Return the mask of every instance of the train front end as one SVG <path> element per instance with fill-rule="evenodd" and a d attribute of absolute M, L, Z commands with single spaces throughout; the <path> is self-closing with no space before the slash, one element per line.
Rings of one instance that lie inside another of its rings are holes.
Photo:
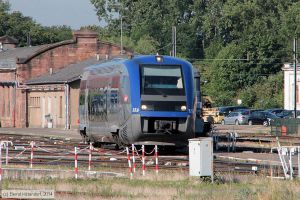
<path fill-rule="evenodd" d="M 182 146 L 187 145 L 189 139 L 195 137 L 195 112 L 196 112 L 193 71 L 192 65 L 185 61 L 173 57 L 165 56 L 144 56 L 131 59 L 125 64 L 130 75 L 131 101 L 131 143 L 141 143 Z"/>

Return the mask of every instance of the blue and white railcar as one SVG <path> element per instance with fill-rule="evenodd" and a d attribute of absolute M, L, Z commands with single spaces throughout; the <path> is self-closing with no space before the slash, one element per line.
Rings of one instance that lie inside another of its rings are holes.
<path fill-rule="evenodd" d="M 110 61 L 88 67 L 83 74 L 80 87 L 80 134 L 87 140 L 92 142 L 115 143 L 119 145 L 140 144 L 145 143 L 169 145 L 170 144 L 179 146 L 186 145 L 189 139 L 195 137 L 195 125 L 197 101 L 196 93 L 194 85 L 194 74 L 192 65 L 184 60 L 167 56 L 137 56 L 130 59 L 114 59 Z"/>

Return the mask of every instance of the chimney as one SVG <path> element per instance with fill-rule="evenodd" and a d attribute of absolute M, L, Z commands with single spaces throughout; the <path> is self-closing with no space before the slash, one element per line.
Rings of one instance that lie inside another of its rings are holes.
<path fill-rule="evenodd" d="M 98 33 L 97 32 L 86 29 L 82 29 L 84 30 L 75 31 L 73 32 L 73 36 L 75 40 L 76 40 L 78 44 L 84 43 L 87 44 L 97 44 L 98 37 Z"/>

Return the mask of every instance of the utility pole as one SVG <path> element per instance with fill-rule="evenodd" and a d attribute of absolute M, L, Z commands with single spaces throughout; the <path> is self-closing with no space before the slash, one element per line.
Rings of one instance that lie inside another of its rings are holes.
<path fill-rule="evenodd" d="M 30 47 L 31 47 L 31 40 L 30 33 L 27 33 L 27 46 Z"/>
<path fill-rule="evenodd" d="M 176 49 L 176 26 L 172 26 L 172 48 L 173 46 L 172 55 L 174 57 L 176 57 L 176 52 L 177 54 Z"/>
<path fill-rule="evenodd" d="M 121 55 L 123 55 L 123 22 L 122 18 L 123 18 L 121 13 L 120 11 L 121 23 L 120 22 L 121 30 Z"/>
<path fill-rule="evenodd" d="M 297 38 L 294 38 L 294 52 L 293 50 L 294 54 L 294 117 L 297 118 L 297 93 L 298 95 L 297 91 L 298 87 L 297 89 Z"/>

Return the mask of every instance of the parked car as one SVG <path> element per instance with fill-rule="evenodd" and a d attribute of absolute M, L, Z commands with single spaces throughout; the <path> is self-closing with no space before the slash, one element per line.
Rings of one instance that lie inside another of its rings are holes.
<path fill-rule="evenodd" d="M 248 124 L 251 125 L 258 124 L 266 126 L 269 126 L 273 120 L 279 118 L 279 117 L 272 113 L 264 111 L 258 111 L 256 112 L 251 113 L 248 119 Z"/>
<path fill-rule="evenodd" d="M 267 112 L 277 115 L 277 116 L 284 111 L 286 111 L 284 109 L 280 108 L 272 108 L 274 109 L 270 109 L 264 110 Z"/>
<path fill-rule="evenodd" d="M 248 109 L 248 107 L 242 106 L 223 106 L 218 108 L 219 111 L 219 115 L 226 116 L 230 113 L 234 111 L 245 109 Z"/>
<path fill-rule="evenodd" d="M 283 110 L 281 113 L 277 114 L 278 117 L 283 118 L 294 118 L 294 111 L 292 110 Z M 298 109 L 297 112 L 297 116 L 300 116 L 300 112 Z"/>
<path fill-rule="evenodd" d="M 234 124 L 239 125 L 246 124 L 248 123 L 249 113 L 250 115 L 249 111 L 235 111 L 230 113 L 226 116 L 225 116 L 221 123 L 224 125 L 230 124 Z"/>

